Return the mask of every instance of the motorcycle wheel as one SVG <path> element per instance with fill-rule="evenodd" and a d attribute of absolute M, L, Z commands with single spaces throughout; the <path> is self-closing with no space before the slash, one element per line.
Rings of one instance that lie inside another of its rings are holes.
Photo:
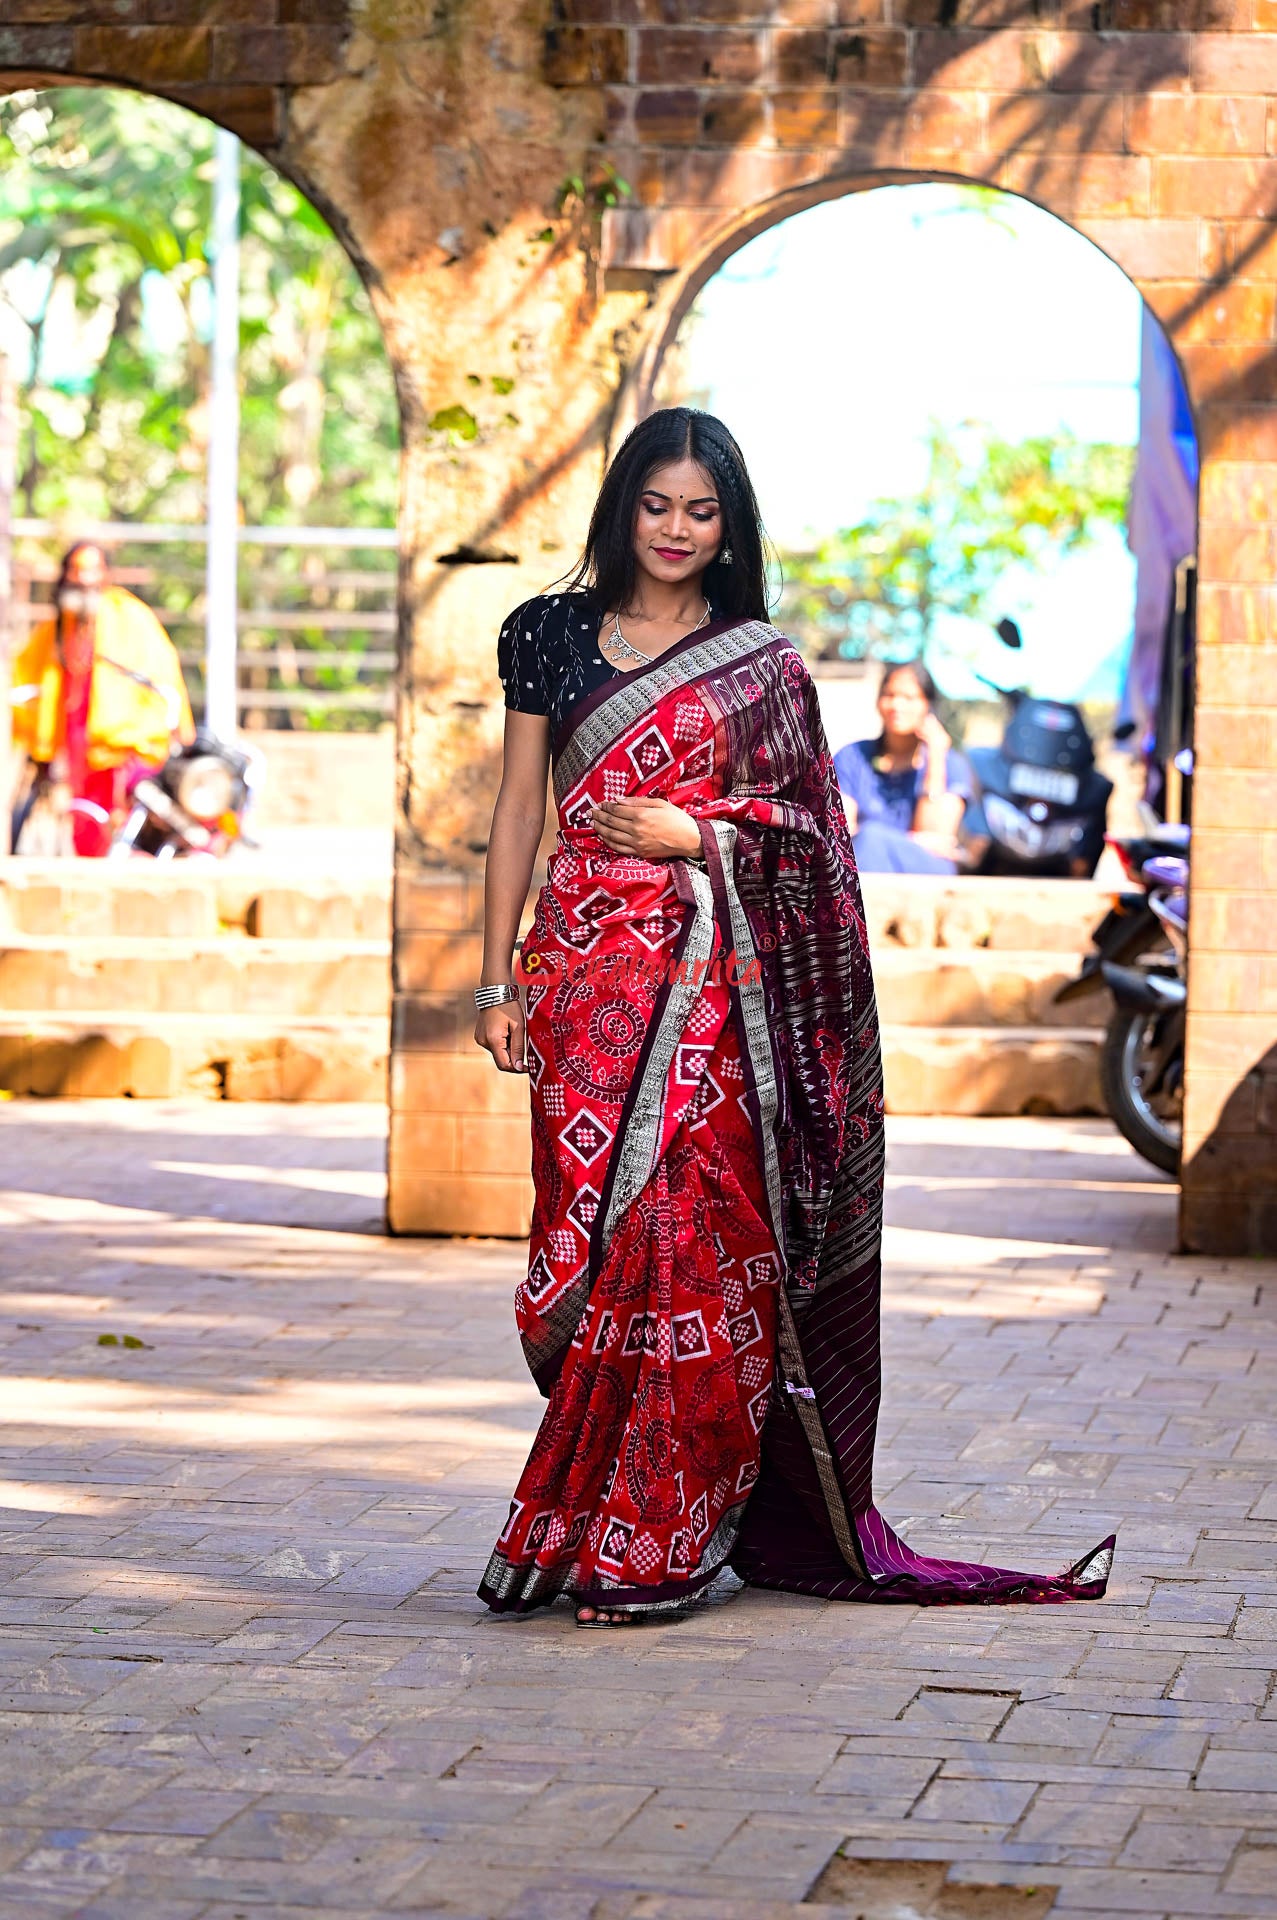
<path fill-rule="evenodd" d="M 1172 1176 L 1179 1173 L 1182 1137 L 1182 1014 L 1172 1015 L 1118 1009 L 1108 1028 L 1101 1052 L 1101 1083 L 1107 1111 L 1120 1132 L 1141 1156 Z M 1161 1075 L 1161 1085 L 1154 1095 L 1145 1091 L 1143 1081 L 1152 1054 L 1165 1050 L 1167 1018 L 1180 1022 L 1180 1039 Z"/>

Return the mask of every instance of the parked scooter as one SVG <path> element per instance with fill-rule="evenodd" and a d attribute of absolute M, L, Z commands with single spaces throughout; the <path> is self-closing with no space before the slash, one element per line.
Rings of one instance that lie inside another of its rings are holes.
<path fill-rule="evenodd" d="M 987 832 L 988 843 L 976 871 L 987 874 L 1087 877 L 1093 874 L 1103 848 L 1105 823 L 1112 783 L 1095 769 L 1094 746 L 1083 715 L 1075 704 L 1033 697 L 1027 690 L 1004 687 L 982 676 L 977 676 L 1006 702 L 1010 714 L 1000 746 L 966 749 L 980 792 L 972 812 L 983 816 L 970 824 Z M 1018 650 L 1023 642 L 1016 622 L 1004 618 L 995 629 L 1005 645 Z"/>
<path fill-rule="evenodd" d="M 1056 991 L 1055 1004 L 1063 1004 L 1105 987 L 1112 993 L 1114 1005 L 1101 1052 L 1101 1080 L 1109 1115 L 1135 1150 L 1165 1172 L 1177 1173 L 1180 1160 L 1186 994 L 1189 829 L 1156 824 L 1141 838 L 1109 841 L 1141 888 L 1120 894 L 1093 932 L 1094 951 L 1086 957 L 1079 976 Z"/>
<path fill-rule="evenodd" d="M 261 782 L 262 762 L 258 753 L 229 746 L 207 728 L 200 727 L 191 743 L 176 748 L 163 768 L 137 782 L 131 793 L 132 808 L 115 836 L 108 859 L 146 856 L 161 860 L 222 857 L 236 844 L 253 845 L 242 825 L 247 808 Z"/>

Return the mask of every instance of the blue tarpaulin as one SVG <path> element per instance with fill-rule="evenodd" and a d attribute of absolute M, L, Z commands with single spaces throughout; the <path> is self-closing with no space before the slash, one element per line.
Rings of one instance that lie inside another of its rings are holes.
<path fill-rule="evenodd" d="M 1148 753 L 1154 749 L 1168 624 L 1173 602 L 1177 563 L 1195 553 L 1198 451 L 1187 394 L 1176 358 L 1158 321 L 1145 306 L 1142 321 L 1140 380 L 1140 435 L 1129 509 L 1128 543 L 1137 561 L 1135 626 L 1118 721 L 1134 721 L 1133 751 Z"/>

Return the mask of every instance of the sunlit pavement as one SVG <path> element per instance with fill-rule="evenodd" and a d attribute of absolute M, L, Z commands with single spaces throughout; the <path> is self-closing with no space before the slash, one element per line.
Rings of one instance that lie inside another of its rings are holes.
<path fill-rule="evenodd" d="M 0 1666 L 0 1914 L 134 1920 L 446 1914 L 542 1920 L 700 1920 L 880 1910 L 838 1906 L 831 1855 L 951 1862 L 952 1879 L 1060 1887 L 1055 1913 L 1277 1915 L 1277 1710 L 1269 1705 L 1277 1611 L 1277 1267 L 1173 1257 L 1174 1192 L 1096 1121 L 907 1121 L 893 1124 L 879 1494 L 914 1542 L 1054 1570 L 1118 1526 L 1120 1551 L 1108 1601 L 1042 1609 L 849 1608 L 747 1590 L 677 1624 L 583 1635 L 563 1608 L 524 1623 L 491 1620 L 472 1595 L 539 1414 L 514 1338 L 510 1299 L 521 1251 L 508 1243 L 392 1241 L 378 1234 L 383 1115 L 373 1108 L 15 1102 L 0 1108 L 4 1582 Z"/>

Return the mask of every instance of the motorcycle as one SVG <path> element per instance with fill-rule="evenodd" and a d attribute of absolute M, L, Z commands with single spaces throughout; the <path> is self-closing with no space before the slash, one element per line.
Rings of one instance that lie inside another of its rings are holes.
<path fill-rule="evenodd" d="M 1101 1051 L 1101 1082 L 1107 1108 L 1119 1131 L 1142 1156 L 1171 1175 L 1178 1171 L 1181 1147 L 1186 988 L 1189 828 L 1156 824 L 1140 837 L 1110 840 L 1131 877 L 1137 876 L 1142 890 L 1119 893 L 1091 936 L 1094 944 L 1078 976 L 1055 992 L 1055 1004 L 1063 1004 L 1107 987 L 1115 1002 Z"/>
<path fill-rule="evenodd" d="M 154 774 L 140 779 L 132 789 L 130 812 L 118 830 L 107 858 L 116 859 L 145 856 L 161 860 L 222 857 L 236 844 L 255 845 L 244 831 L 244 815 L 262 780 L 262 759 L 255 751 L 231 747 L 205 727 L 199 727 L 192 742 L 176 747 L 165 765 Z"/>
<path fill-rule="evenodd" d="M 1095 769 L 1094 746 L 1082 712 L 1075 704 L 1035 697 L 1026 690 L 1007 688 L 979 674 L 980 679 L 1005 702 L 1010 712 L 1000 746 L 966 750 L 979 790 L 973 827 L 988 838 L 975 871 L 986 874 L 1091 877 L 1103 850 L 1105 822 L 1113 784 Z M 1017 623 L 1004 618 L 995 629 L 1004 644 L 1015 650 L 1023 644 Z"/>
<path fill-rule="evenodd" d="M 99 804 L 85 797 L 66 798 L 60 755 L 49 763 L 28 759 L 22 771 L 11 813 L 9 846 L 11 852 L 55 858 L 72 852 L 67 825 L 76 813 L 92 818 L 101 826 L 109 826 L 111 815 Z M 182 704 L 172 690 L 164 689 L 141 673 L 105 655 L 100 657 L 104 667 L 122 676 L 163 703 L 171 739 L 176 742 Z M 13 709 L 30 704 L 40 697 L 40 687 L 28 684 L 11 687 L 9 698 Z"/>

